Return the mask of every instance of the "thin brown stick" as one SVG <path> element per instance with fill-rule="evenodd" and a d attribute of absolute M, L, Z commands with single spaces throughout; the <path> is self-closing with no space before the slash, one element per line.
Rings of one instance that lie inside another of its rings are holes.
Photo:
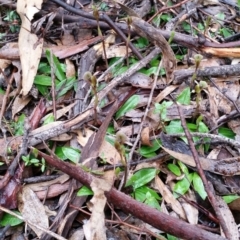
<path fill-rule="evenodd" d="M 196 149 L 191 135 L 187 127 L 185 118 L 184 118 L 182 110 L 180 106 L 176 103 L 180 117 L 182 126 L 186 135 L 190 149 L 192 153 L 194 160 L 195 161 L 197 170 L 203 182 L 204 187 L 208 195 L 209 200 L 212 206 L 215 211 L 216 215 L 218 218 L 220 225 L 222 228 L 224 233 L 227 238 L 227 239 L 231 239 L 231 234 L 221 213 L 219 208 L 215 197 L 213 191 L 209 188 L 209 184 L 208 182 L 201 166 L 199 157 Z"/>

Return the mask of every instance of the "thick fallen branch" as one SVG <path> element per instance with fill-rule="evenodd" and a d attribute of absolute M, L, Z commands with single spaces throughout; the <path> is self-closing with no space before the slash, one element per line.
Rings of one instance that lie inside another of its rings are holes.
<path fill-rule="evenodd" d="M 106 192 L 106 196 L 109 202 L 121 209 L 126 213 L 131 214 L 136 217 L 149 224 L 165 232 L 184 239 L 207 240 L 222 240 L 226 239 L 220 236 L 206 231 L 202 229 L 178 219 L 170 216 L 159 211 L 135 200 L 121 192 L 117 191 L 114 187 L 108 192 Z M 90 174 L 82 170 L 81 168 L 54 158 L 46 154 L 39 151 L 39 156 L 44 158 L 48 164 L 56 168 L 69 175 L 80 182 L 84 185 L 89 187 L 94 177 Z"/>
<path fill-rule="evenodd" d="M 237 64 L 233 65 L 224 65 L 220 66 L 206 67 L 197 71 L 197 77 L 221 77 L 236 76 L 240 75 L 240 64 Z M 195 71 L 194 69 L 183 69 L 181 70 L 177 70 L 173 72 L 174 78 L 173 83 L 176 84 L 178 84 L 185 80 L 189 77 L 193 76 L 193 75 Z"/>

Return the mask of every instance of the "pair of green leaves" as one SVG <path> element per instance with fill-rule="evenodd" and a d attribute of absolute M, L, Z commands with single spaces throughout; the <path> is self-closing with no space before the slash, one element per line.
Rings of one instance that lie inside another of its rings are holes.
<path fill-rule="evenodd" d="M 52 64 L 52 71 L 54 71 L 55 78 L 55 84 L 56 88 L 55 90 L 57 93 L 57 97 L 61 97 L 62 96 L 72 88 L 73 88 L 75 83 L 76 83 L 76 77 L 66 78 L 65 70 L 66 66 L 65 65 L 60 63 L 57 57 L 53 55 L 51 61 L 51 54 L 49 50 L 46 51 L 46 55 L 48 62 L 49 63 L 43 62 L 39 63 L 38 72 L 39 74 L 35 76 L 34 82 L 40 93 L 44 96 L 45 96 L 50 93 L 48 88 L 52 86 L 51 67 Z"/>
<path fill-rule="evenodd" d="M 173 163 L 168 164 L 168 169 L 177 176 L 179 177 L 184 174 L 184 177 L 175 184 L 173 190 L 175 192 L 178 194 L 183 195 L 188 191 L 192 182 L 194 190 L 200 195 L 202 199 L 205 199 L 207 195 L 204 188 L 203 183 L 200 177 L 196 172 L 192 173 L 189 173 L 188 168 L 182 162 L 178 161 L 178 165 L 176 164 L 171 164 Z M 177 195 L 176 195 L 177 197 L 179 196 Z"/>

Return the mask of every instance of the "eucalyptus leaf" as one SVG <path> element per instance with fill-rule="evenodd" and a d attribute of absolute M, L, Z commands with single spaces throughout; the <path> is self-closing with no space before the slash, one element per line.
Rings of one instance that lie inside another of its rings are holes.
<path fill-rule="evenodd" d="M 198 192 L 198 193 L 201 197 L 204 201 L 207 196 L 207 194 L 204 187 L 202 180 L 199 175 L 195 172 L 193 174 L 193 186 L 196 192 Z"/>
<path fill-rule="evenodd" d="M 177 176 L 181 176 L 181 171 L 179 167 L 175 164 L 173 164 L 169 163 L 167 166 L 170 171 Z"/>
<path fill-rule="evenodd" d="M 62 66 L 57 57 L 53 54 L 52 57 L 52 61 L 51 58 L 51 54 L 49 50 L 46 50 L 46 56 L 50 66 L 51 66 L 52 63 L 54 65 L 51 67 L 55 68 L 53 70 L 56 77 L 59 81 L 62 81 L 66 79 L 66 77 L 64 71 L 63 72 Z"/>
<path fill-rule="evenodd" d="M 79 150 L 69 147 L 62 147 L 62 151 L 63 153 L 66 157 L 68 159 L 75 163 L 77 163 L 78 162 L 80 158 L 80 154 Z"/>
<path fill-rule="evenodd" d="M 236 134 L 230 129 L 225 127 L 220 127 L 218 130 L 219 135 L 223 136 L 228 138 L 235 139 Z"/>
<path fill-rule="evenodd" d="M 126 102 L 125 102 L 121 108 L 117 111 L 116 116 L 117 119 L 124 115 L 125 113 L 133 109 L 135 109 L 138 104 L 139 104 L 140 100 L 140 96 L 136 95 L 131 96 Z"/>
<path fill-rule="evenodd" d="M 142 169 L 138 171 L 127 181 L 126 186 L 133 186 L 134 190 L 142 186 L 143 186 L 148 183 L 154 179 L 158 171 L 154 168 L 145 168 L 147 169 Z"/>
<path fill-rule="evenodd" d="M 94 194 L 92 190 L 89 188 L 85 186 L 84 186 L 78 190 L 77 195 L 78 196 L 86 196 L 93 195 Z"/>
<path fill-rule="evenodd" d="M 52 86 L 52 80 L 50 76 L 42 75 L 36 75 L 34 80 L 34 84 L 36 84 L 44 86 Z"/>
<path fill-rule="evenodd" d="M 140 151 L 139 149 L 139 153 L 140 155 L 145 157 L 156 156 L 155 151 L 158 151 L 156 150 L 160 149 L 161 145 L 161 141 L 159 140 L 153 140 L 152 142 L 152 146 L 141 146 Z"/>
<path fill-rule="evenodd" d="M 0 219 L 0 224 L 1 226 L 5 226 L 9 225 L 12 226 L 16 226 L 24 222 L 23 221 L 23 220 L 20 219 L 14 216 L 7 213 L 4 213 L 4 214 L 1 220 Z M 21 216 L 20 212 L 13 210 L 13 212 Z"/>
<path fill-rule="evenodd" d="M 174 191 L 175 192 L 181 195 L 183 195 L 188 191 L 190 187 L 190 183 L 188 179 L 186 177 L 184 178 L 183 179 L 179 181 L 175 184 L 173 189 Z"/>
<path fill-rule="evenodd" d="M 224 201 L 228 204 L 235 200 L 239 198 L 239 196 L 235 195 L 227 195 L 222 197 Z"/>
<path fill-rule="evenodd" d="M 190 103 L 190 88 L 188 87 L 184 89 L 177 97 L 177 102 L 182 104 L 185 105 L 189 105 Z"/>

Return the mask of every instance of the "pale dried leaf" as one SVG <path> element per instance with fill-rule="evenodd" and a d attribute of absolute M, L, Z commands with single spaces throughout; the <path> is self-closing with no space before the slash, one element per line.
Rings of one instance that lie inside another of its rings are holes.
<path fill-rule="evenodd" d="M 171 86 L 167 86 L 164 90 L 160 92 L 156 98 L 155 97 L 154 102 L 159 103 L 167 96 L 177 88 L 178 88 L 178 85 L 169 85 Z"/>
<path fill-rule="evenodd" d="M 153 79 L 150 77 L 142 73 L 138 72 L 136 72 L 127 79 L 126 82 L 130 83 L 134 86 L 145 88 L 150 88 L 152 87 Z"/>
<path fill-rule="evenodd" d="M 37 13 L 41 8 L 42 0 L 18 0 L 17 3 L 17 11 L 20 16 L 22 23 L 19 35 L 19 41 L 18 39 L 19 48 L 19 52 L 22 68 L 22 92 L 23 96 L 26 96 L 32 87 L 35 75 L 36 75 L 42 52 L 43 44 L 43 39 L 39 39 L 35 34 L 31 33 L 31 21 L 35 13 Z"/>
<path fill-rule="evenodd" d="M 115 57 L 125 57 L 127 53 L 126 48 L 126 46 L 120 46 L 114 45 L 110 47 L 109 47 L 106 52 L 106 55 L 108 59 Z M 131 53 L 132 52 L 131 49 L 128 49 L 128 53 Z"/>
<path fill-rule="evenodd" d="M 60 118 L 73 108 L 75 105 L 76 103 L 77 102 L 73 103 L 60 109 L 56 111 L 56 119 L 59 119 Z M 42 123 L 43 122 L 53 113 L 49 113 L 51 114 L 48 114 L 41 119 Z"/>
<path fill-rule="evenodd" d="M 231 236 L 231 240 L 239 240 L 239 235 L 238 228 L 231 211 L 230 210 L 228 206 L 225 202 L 221 197 L 216 195 L 217 196 L 215 196 L 218 207 L 228 229 Z M 225 237 L 224 233 L 221 231 L 223 237 Z"/>
<path fill-rule="evenodd" d="M 17 96 L 14 101 L 13 103 L 12 110 L 12 117 L 13 119 L 15 115 L 19 112 L 31 101 L 31 97 L 21 97 Z"/>
<path fill-rule="evenodd" d="M 84 231 L 81 229 L 76 230 L 74 233 L 73 233 L 69 239 L 70 240 L 84 240 Z"/>
<path fill-rule="evenodd" d="M 11 64 L 11 61 L 6 59 L 0 59 L 0 69 L 4 70 L 6 68 Z"/>
<path fill-rule="evenodd" d="M 18 208 L 22 215 L 24 219 L 38 226 L 42 227 L 46 229 L 49 227 L 48 218 L 47 213 L 46 215 L 45 209 L 43 205 L 36 195 L 31 189 L 27 187 L 23 187 L 22 191 L 19 193 L 18 197 L 18 201 L 19 203 Z M 39 229 L 30 225 L 32 229 L 37 235 L 40 238 L 43 233 L 42 230 Z"/>
<path fill-rule="evenodd" d="M 76 70 L 74 65 L 72 61 L 67 58 L 66 60 L 65 58 L 66 68 L 66 76 L 67 78 L 74 77 L 76 74 Z"/>
<path fill-rule="evenodd" d="M 170 191 L 164 184 L 161 179 L 157 176 L 156 175 L 155 180 L 156 186 L 161 194 L 163 198 L 171 207 L 182 219 L 186 219 L 186 216 L 182 207 L 178 200 L 176 199 Z"/>
<path fill-rule="evenodd" d="M 185 212 L 187 219 L 190 224 L 192 224 L 196 225 L 198 222 L 198 213 L 199 213 L 198 209 L 194 207 L 183 199 L 181 199 L 181 204 Z M 194 192 L 189 189 L 187 193 L 183 196 L 186 198 L 191 201 L 196 202 L 196 198 Z"/>
<path fill-rule="evenodd" d="M 104 140 L 101 146 L 99 153 L 99 157 L 110 164 L 116 164 L 120 162 L 121 158 L 118 152 L 115 147 L 105 140 Z M 84 132 L 80 131 L 77 132 L 78 136 L 77 139 L 79 143 L 81 146 L 85 146 L 88 140 L 94 132 L 89 129 L 85 129 Z M 86 135 L 84 136 L 83 137 L 83 132 Z"/>
<path fill-rule="evenodd" d="M 111 189 L 111 185 L 104 180 L 96 178 L 94 178 L 91 184 L 91 189 L 93 190 L 94 194 L 93 198 L 91 200 L 92 205 L 92 209 L 90 209 L 92 213 L 90 218 L 87 222 L 87 223 L 83 225 L 84 233 L 87 240 L 91 240 L 98 239 L 104 240 L 108 238 L 106 238 L 106 234 L 105 219 L 104 210 L 106 203 L 106 197 L 104 193 L 105 191 L 109 191 Z"/>
<path fill-rule="evenodd" d="M 31 184 L 27 184 L 26 187 L 30 188 L 34 191 L 40 191 L 45 190 L 50 186 L 54 184 L 58 184 L 56 183 L 62 184 L 68 181 L 70 177 L 66 174 L 64 174 L 55 179 L 50 181 L 43 182 Z"/>
<path fill-rule="evenodd" d="M 144 127 L 141 133 L 141 141 L 143 145 L 152 146 L 151 142 L 150 141 L 150 129 L 149 127 L 145 127 L 145 129 Z"/>
<path fill-rule="evenodd" d="M 51 138 L 52 141 L 64 142 L 68 141 L 72 139 L 72 136 L 66 133 L 62 133 L 64 134 L 61 134 L 55 137 Z"/>

